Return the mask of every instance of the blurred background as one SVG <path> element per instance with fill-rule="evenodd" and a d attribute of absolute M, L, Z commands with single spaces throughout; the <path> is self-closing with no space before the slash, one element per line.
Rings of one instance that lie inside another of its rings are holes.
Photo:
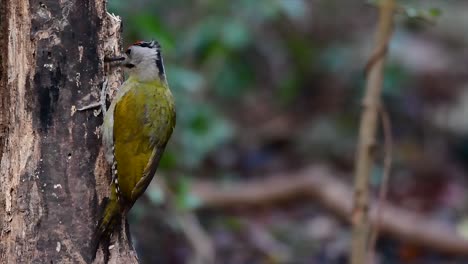
<path fill-rule="evenodd" d="M 194 1 L 172 0 L 109 0 L 109 10 L 122 18 L 125 47 L 137 40 L 157 39 L 162 45 L 168 79 L 177 103 L 177 126 L 161 163 L 158 176 L 131 212 L 131 229 L 135 247 L 142 263 L 203 263 L 214 256 L 216 264 L 297 263 L 347 263 L 351 235 L 349 223 L 340 210 L 304 191 L 283 193 L 280 200 L 267 196 L 286 183 L 301 183 L 308 171 L 352 191 L 354 159 L 356 149 L 366 64 L 371 52 L 379 9 L 363 0 L 198 0 Z M 441 1 L 400 1 L 407 13 L 398 15 L 385 70 L 383 101 L 391 119 L 394 146 L 392 171 L 387 202 L 402 209 L 418 214 L 421 218 L 446 224 L 459 236 L 468 237 L 468 30 L 468 2 L 461 0 Z M 468 263 L 468 259 L 412 243 L 391 232 L 384 232 L 377 241 L 375 263 Z M 372 189 L 375 196 L 382 181 L 382 131 L 378 134 L 377 161 L 371 175 Z M 223 203 L 224 195 L 208 195 L 213 192 L 221 193 L 230 186 L 238 186 L 231 202 Z M 321 186 L 310 185 L 311 193 L 320 191 Z M 421 14 L 436 17 L 433 21 L 421 19 Z M 241 197 L 250 197 L 246 203 Z"/>

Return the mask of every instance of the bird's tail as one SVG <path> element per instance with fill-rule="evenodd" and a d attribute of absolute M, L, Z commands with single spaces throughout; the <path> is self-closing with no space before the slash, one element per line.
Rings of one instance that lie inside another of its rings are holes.
<path fill-rule="evenodd" d="M 117 223 L 119 223 L 120 218 L 121 214 L 121 207 L 119 201 L 114 197 L 112 197 L 106 205 L 104 211 L 100 220 L 97 227 L 97 232 L 98 238 L 99 240 L 105 237 L 109 237 L 112 233 Z"/>
<path fill-rule="evenodd" d="M 101 217 L 96 228 L 93 239 L 93 245 L 94 249 L 93 260 L 95 257 L 100 244 L 105 252 L 104 258 L 107 259 L 108 257 L 108 252 L 106 253 L 108 247 L 110 242 L 110 237 L 114 230 L 116 226 L 120 223 L 122 214 L 120 202 L 116 198 L 114 191 L 110 198 L 105 205 L 102 216 Z"/>

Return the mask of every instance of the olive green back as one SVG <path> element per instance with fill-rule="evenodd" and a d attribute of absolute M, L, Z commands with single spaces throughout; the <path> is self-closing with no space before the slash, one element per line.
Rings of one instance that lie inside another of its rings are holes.
<path fill-rule="evenodd" d="M 126 83 L 132 87 L 122 96 L 120 101 L 116 103 L 113 116 L 114 120 L 113 129 L 114 151 L 114 158 L 116 162 L 118 185 L 121 196 L 132 203 L 142 194 L 151 180 L 158 165 L 160 157 L 171 135 L 175 125 L 175 110 L 173 98 L 165 82 L 157 81 L 141 83 L 135 80 L 129 80 Z"/>

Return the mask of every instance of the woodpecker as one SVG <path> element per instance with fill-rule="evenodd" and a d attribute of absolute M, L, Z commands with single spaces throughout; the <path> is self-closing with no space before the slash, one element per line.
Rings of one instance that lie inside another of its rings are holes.
<path fill-rule="evenodd" d="M 120 87 L 104 115 L 104 122 L 102 128 L 104 146 L 106 159 L 112 166 L 112 177 L 110 197 L 97 227 L 100 240 L 102 235 L 109 235 L 113 232 L 115 224 L 128 212 L 136 201 L 145 191 L 155 174 L 161 157 L 175 127 L 176 115 L 174 101 L 166 79 L 160 45 L 155 41 L 139 41 L 129 47 L 123 56 L 107 59 L 107 62 L 114 62 L 125 69 L 128 74 L 128 78 Z"/>

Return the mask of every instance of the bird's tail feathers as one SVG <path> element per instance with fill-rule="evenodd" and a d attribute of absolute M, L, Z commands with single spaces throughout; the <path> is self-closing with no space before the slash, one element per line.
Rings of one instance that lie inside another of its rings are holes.
<path fill-rule="evenodd" d="M 97 228 L 97 233 L 100 234 L 100 237 L 106 236 L 110 236 L 112 233 L 116 224 L 120 221 L 121 210 L 119 202 L 117 199 L 110 199 L 104 210 L 102 217 L 99 222 Z"/>
<path fill-rule="evenodd" d="M 94 255 L 93 260 L 100 245 L 102 245 L 103 249 L 107 249 L 110 242 L 110 238 L 116 226 L 120 223 L 121 219 L 121 207 L 119 202 L 115 197 L 111 197 L 107 202 L 103 211 L 103 213 L 99 221 L 94 234 Z"/>

